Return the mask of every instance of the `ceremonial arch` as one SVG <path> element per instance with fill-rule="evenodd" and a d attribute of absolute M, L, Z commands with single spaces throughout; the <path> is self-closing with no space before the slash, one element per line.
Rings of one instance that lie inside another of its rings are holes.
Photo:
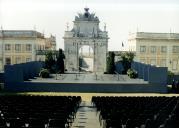
<path fill-rule="evenodd" d="M 80 68 L 88 71 L 97 72 L 104 72 L 106 69 L 106 58 L 108 49 L 108 34 L 106 30 L 106 25 L 104 25 L 104 29 L 103 31 L 99 28 L 99 24 L 100 22 L 97 16 L 96 17 L 94 13 L 89 13 L 89 8 L 84 8 L 85 12 L 83 14 L 81 13 L 78 14 L 73 22 L 74 24 L 72 30 L 68 30 L 68 25 L 67 27 L 67 31 L 65 31 L 64 39 L 65 55 L 66 56 L 65 63 L 65 68 L 69 71 L 78 71 Z"/>

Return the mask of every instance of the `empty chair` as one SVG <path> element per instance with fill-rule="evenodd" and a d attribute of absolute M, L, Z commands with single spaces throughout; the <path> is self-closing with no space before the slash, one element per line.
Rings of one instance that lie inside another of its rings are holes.
<path fill-rule="evenodd" d="M 4 119 L 0 118 L 0 128 L 5 128 L 6 126 L 6 121 Z"/>
<path fill-rule="evenodd" d="M 178 128 L 179 126 L 179 107 L 178 109 L 179 101 L 179 97 L 164 97 L 166 96 L 158 97 L 114 97 L 110 96 L 112 97 L 92 97 L 92 101 L 95 106 L 97 107 L 97 111 L 101 112 L 100 113 L 100 120 L 102 120 L 106 121 L 106 125 L 105 126 L 106 128 L 111 127 L 116 127 L 116 126 L 114 125 L 118 123 L 114 122 L 116 120 L 121 121 L 121 125 L 117 126 L 117 127 L 135 128 L 161 128 L 165 127 L 172 128 Z M 168 120 L 167 119 L 172 113 L 172 119 Z M 172 123 L 176 125 L 171 125 Z"/>
<path fill-rule="evenodd" d="M 53 127 L 62 127 L 62 128 L 70 123 L 72 123 L 74 116 L 78 108 L 81 101 L 81 97 L 71 96 L 19 96 L 15 95 L 11 96 L 2 95 L 1 97 L 0 95 L 0 128 L 7 128 L 5 127 L 12 128 L 26 128 L 24 127 L 33 128 L 47 128 L 47 125 Z"/>
<path fill-rule="evenodd" d="M 136 125 L 133 120 L 129 119 L 128 119 L 125 126 L 127 127 L 125 128 L 135 128 Z"/>
<path fill-rule="evenodd" d="M 25 127 L 25 122 L 24 124 L 23 120 L 17 119 L 15 119 L 11 118 L 13 119 L 8 119 L 6 122 L 6 123 L 9 128 L 20 128 Z"/>
<path fill-rule="evenodd" d="M 152 128 L 152 123 L 151 119 L 147 119 L 145 123 L 145 128 Z"/>
<path fill-rule="evenodd" d="M 28 127 L 31 128 L 45 128 L 45 124 L 43 120 L 39 119 L 29 119 L 28 123 Z"/>
<path fill-rule="evenodd" d="M 48 125 L 47 124 L 48 128 L 66 128 L 66 122 L 64 120 L 56 119 L 50 119 Z"/>

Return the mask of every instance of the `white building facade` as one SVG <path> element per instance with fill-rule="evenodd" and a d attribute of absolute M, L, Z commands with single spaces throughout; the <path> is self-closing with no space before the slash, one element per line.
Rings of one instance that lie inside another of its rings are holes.
<path fill-rule="evenodd" d="M 1 30 L 0 33 L 0 70 L 1 72 L 4 68 L 4 65 L 9 64 L 13 64 L 24 63 L 32 61 L 44 61 L 45 59 L 45 55 L 39 55 L 35 54 L 40 50 L 41 51 L 45 50 L 46 43 L 46 39 L 42 33 L 36 31 L 30 30 Z"/>
<path fill-rule="evenodd" d="M 106 69 L 106 57 L 108 49 L 108 34 L 106 30 L 106 26 L 104 26 L 104 31 L 100 30 L 99 25 L 99 19 L 93 13 L 89 13 L 89 8 L 85 8 L 85 10 L 84 14 L 79 13 L 78 16 L 75 17 L 75 21 L 73 21 L 74 25 L 73 24 L 73 29 L 70 31 L 65 31 L 64 39 L 65 55 L 66 56 L 65 63 L 66 69 L 70 71 L 79 70 L 80 64 L 80 58 L 82 58 L 84 63 L 90 67 L 89 69 L 93 72 L 104 72 Z M 89 53 L 87 54 L 83 54 L 83 46 L 88 46 L 89 48 Z M 90 60 L 89 58 L 91 58 L 91 62 Z"/>
<path fill-rule="evenodd" d="M 152 33 L 142 32 L 138 32 L 129 35 L 128 44 L 129 42 L 129 51 L 136 51 L 136 53 L 135 60 L 139 62 L 144 62 L 142 63 L 150 64 L 162 67 L 168 67 L 168 71 L 169 70 L 176 74 L 179 74 L 179 34 L 177 33 Z"/>

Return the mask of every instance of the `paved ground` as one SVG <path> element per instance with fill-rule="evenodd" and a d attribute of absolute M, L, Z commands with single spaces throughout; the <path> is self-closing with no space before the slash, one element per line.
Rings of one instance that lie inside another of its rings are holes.
<path fill-rule="evenodd" d="M 124 84 L 130 83 L 137 84 L 135 83 L 140 84 L 145 84 L 149 83 L 147 82 L 142 79 L 131 79 L 126 75 L 120 75 L 114 74 L 116 75 L 104 74 L 91 74 L 93 73 L 84 74 L 80 73 L 82 74 L 76 73 L 78 74 L 52 74 L 52 78 L 44 79 L 42 78 L 32 79 L 32 82 L 41 82 L 48 83 L 46 82 L 55 83 L 112 83 L 110 84 L 115 83 L 124 83 Z"/>
<path fill-rule="evenodd" d="M 73 123 L 71 128 L 102 128 L 99 122 L 99 113 L 96 112 L 96 110 L 95 106 L 92 105 L 90 101 L 82 101 L 82 102 L 79 109 L 78 110 L 76 114 L 76 117 Z"/>

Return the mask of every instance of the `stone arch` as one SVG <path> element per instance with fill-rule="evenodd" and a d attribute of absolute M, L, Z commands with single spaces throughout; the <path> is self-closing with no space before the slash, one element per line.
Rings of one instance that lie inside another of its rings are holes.
<path fill-rule="evenodd" d="M 92 46 L 91 45 L 83 44 L 85 45 L 81 45 L 79 48 L 79 52 L 78 50 L 79 54 L 79 66 L 81 70 L 85 71 L 89 71 L 93 72 L 94 70 L 93 66 L 94 68 L 94 50 Z"/>
<path fill-rule="evenodd" d="M 75 17 L 75 19 L 72 30 L 68 31 L 70 30 L 65 31 L 64 38 L 63 36 L 64 40 L 65 56 L 66 56 L 65 61 L 65 68 L 69 71 L 79 71 L 79 50 L 82 46 L 86 45 L 90 46 L 93 50 L 93 69 L 92 71 L 96 73 L 99 72 L 104 72 L 106 69 L 106 60 L 108 41 L 108 33 L 106 30 L 106 28 L 103 32 L 99 27 L 99 19 L 92 13 L 87 13 L 90 15 L 87 17 L 85 17 L 86 9 L 84 14 L 80 13 L 79 14 L 79 15 Z"/>

